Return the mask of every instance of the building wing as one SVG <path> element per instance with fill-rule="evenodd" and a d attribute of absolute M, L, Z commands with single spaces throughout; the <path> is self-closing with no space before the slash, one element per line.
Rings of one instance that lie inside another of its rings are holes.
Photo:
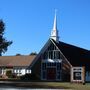
<path fill-rule="evenodd" d="M 33 61 L 36 56 L 37 55 L 24 56 L 20 55 L 22 56 L 0 56 L 0 67 L 5 66 L 3 67 L 7 66 L 11 66 L 13 67 L 16 66 L 20 66 L 18 67 L 23 66 L 29 66 Z"/>

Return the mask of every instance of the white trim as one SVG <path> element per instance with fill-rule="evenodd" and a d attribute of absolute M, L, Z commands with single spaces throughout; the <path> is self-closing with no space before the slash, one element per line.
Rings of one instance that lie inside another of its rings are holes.
<path fill-rule="evenodd" d="M 83 67 L 72 67 L 71 70 L 71 82 L 83 82 Z M 80 72 L 81 73 L 80 78 L 81 76 L 81 80 L 75 80 L 74 77 L 74 72 L 78 72 L 76 73 Z"/>
<path fill-rule="evenodd" d="M 62 59 L 45 59 L 41 61 L 44 62 L 52 62 L 50 63 L 54 62 L 52 63 L 57 62 L 62 62 Z"/>

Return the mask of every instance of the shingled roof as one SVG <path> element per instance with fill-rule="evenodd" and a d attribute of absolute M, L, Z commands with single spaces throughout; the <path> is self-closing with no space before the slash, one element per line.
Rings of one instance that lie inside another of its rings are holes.
<path fill-rule="evenodd" d="M 54 42 L 58 47 L 64 55 L 73 66 L 86 66 L 86 69 L 90 69 L 90 68 L 88 68 L 90 65 L 90 51 L 76 46 L 72 45 L 59 41 L 59 43 Z"/>
<path fill-rule="evenodd" d="M 36 56 L 37 55 L 33 55 L 27 56 L 22 55 L 20 56 L 0 56 L 0 66 L 29 66 L 33 61 Z"/>

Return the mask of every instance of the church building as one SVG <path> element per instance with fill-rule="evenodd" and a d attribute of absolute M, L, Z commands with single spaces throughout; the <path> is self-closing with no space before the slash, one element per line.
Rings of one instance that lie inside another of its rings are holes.
<path fill-rule="evenodd" d="M 34 60 L 30 67 L 31 67 L 32 73 L 37 74 L 37 75 L 41 80 L 48 81 L 67 81 L 76 82 L 80 82 L 84 83 L 86 81 L 90 81 L 90 67 L 89 69 L 90 62 L 90 51 L 88 50 L 86 50 L 82 48 L 72 45 L 59 41 L 59 38 L 57 26 L 57 18 L 55 13 L 55 15 L 54 22 L 52 32 L 51 30 L 51 35 L 49 39 Z"/>
<path fill-rule="evenodd" d="M 53 28 L 51 32 L 51 33 L 50 37 L 46 43 L 42 48 L 40 52 L 35 56 L 36 55 L 26 56 L 0 56 L 0 74 L 1 76 L 5 76 L 7 70 L 11 70 L 13 75 L 14 73 L 15 75 L 20 76 L 24 75 L 28 73 L 28 74 L 32 74 L 36 75 L 39 79 L 39 80 L 46 81 L 63 81 L 78 82 L 82 82 L 82 83 L 90 81 L 90 51 L 76 46 L 65 43 L 66 42 L 59 41 L 59 38 L 57 26 L 57 17 L 55 13 Z"/>

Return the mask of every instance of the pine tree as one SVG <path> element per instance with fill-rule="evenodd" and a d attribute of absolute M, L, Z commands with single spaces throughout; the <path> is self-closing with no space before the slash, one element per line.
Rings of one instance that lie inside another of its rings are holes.
<path fill-rule="evenodd" d="M 4 54 L 7 50 L 8 46 L 12 44 L 12 41 L 7 41 L 5 37 L 4 36 L 5 29 L 5 25 L 3 21 L 4 20 L 0 20 L 0 56 L 1 56 L 3 52 Z"/>

